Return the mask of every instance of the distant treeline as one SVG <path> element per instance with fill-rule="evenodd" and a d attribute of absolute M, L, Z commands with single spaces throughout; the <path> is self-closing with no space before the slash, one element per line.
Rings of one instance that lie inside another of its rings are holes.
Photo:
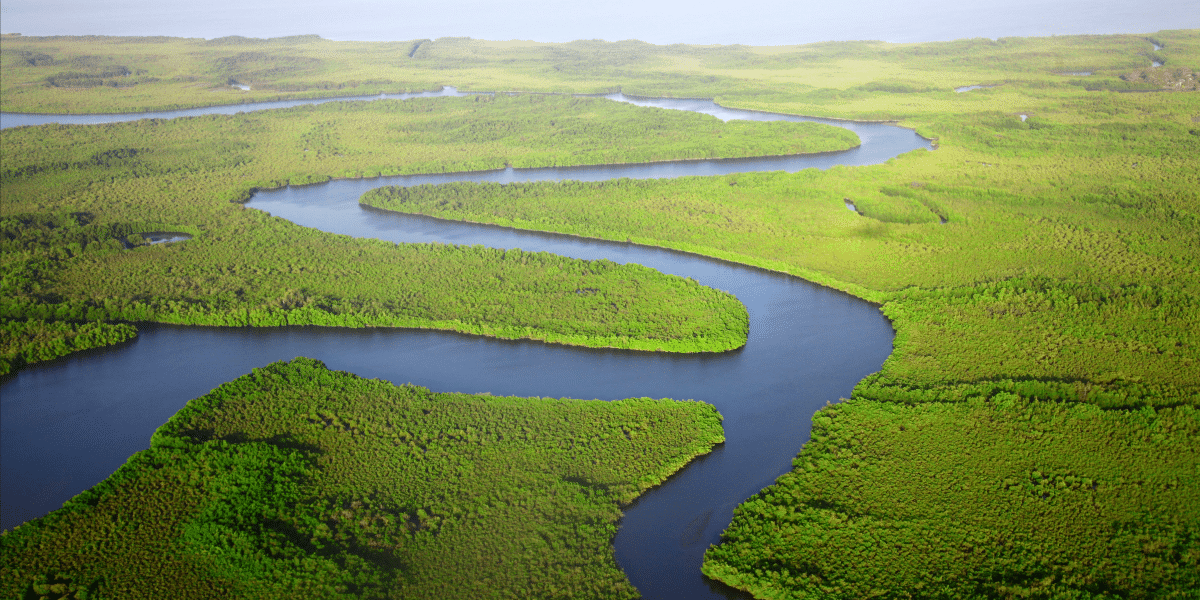
<path fill-rule="evenodd" d="M 3 54 L 5 76 L 0 85 L 2 110 L 32 112 L 131 112 L 292 98 L 389 93 L 435 89 L 446 84 L 477 91 L 567 92 L 592 94 L 619 91 L 634 95 L 717 98 L 727 103 L 806 114 L 881 119 L 961 110 L 1023 110 L 1029 106 L 1007 106 L 1014 97 L 1001 88 L 954 95 L 953 88 L 986 81 L 1053 91 L 1178 89 L 1173 82 L 1128 76 L 1149 66 L 1152 58 L 1171 67 L 1197 69 L 1195 29 L 1155 33 L 1164 48 L 1156 52 L 1146 35 L 1070 36 L 1031 38 L 970 39 L 933 43 L 834 42 L 781 47 L 656 45 L 634 40 L 614 42 L 583 40 L 560 44 L 502 43 L 466 38 L 425 39 L 382 43 L 333 41 L 303 36 L 259 39 L 236 36 L 207 40 L 155 37 L 56 36 L 52 37 L 5 36 Z M 136 94 L 116 87 L 66 88 L 46 84 L 74 73 L 95 76 L 118 65 L 145 76 L 119 77 L 121 86 L 136 85 Z M 229 80 L 253 83 L 251 92 L 230 88 Z"/>

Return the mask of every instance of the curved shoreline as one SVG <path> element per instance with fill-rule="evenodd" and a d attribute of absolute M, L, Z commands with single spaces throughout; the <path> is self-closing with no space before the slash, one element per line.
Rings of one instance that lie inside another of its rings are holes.
<path fill-rule="evenodd" d="M 874 300 L 863 295 L 857 294 L 849 289 L 853 284 L 837 281 L 829 283 L 781 269 L 776 269 L 712 254 L 670 246 L 632 241 L 623 241 L 556 231 L 532 229 L 464 219 L 449 219 L 421 213 L 413 213 L 383 208 L 360 202 L 360 206 L 369 211 L 376 211 L 424 219 L 448 224 L 465 223 L 478 227 L 504 230 L 585 241 L 629 245 L 676 253 L 703 259 L 717 261 L 734 266 L 752 269 L 768 274 L 792 277 L 866 303 L 876 307 L 882 307 L 883 300 Z M 612 348 L 622 350 L 638 350 L 629 348 Z M 736 351 L 744 346 L 722 352 Z"/>
<path fill-rule="evenodd" d="M 256 99 L 250 102 L 211 104 L 200 104 L 192 106 L 165 108 L 152 108 L 126 112 L 64 113 L 42 113 L 5 110 L 0 112 L 0 117 L 6 115 L 40 117 L 124 117 L 141 114 L 181 112 L 211 109 L 215 110 L 285 102 L 294 102 L 300 105 L 333 102 L 373 101 L 383 99 L 401 99 L 388 96 L 437 97 L 446 90 L 463 95 L 493 95 L 497 94 L 520 95 L 569 96 L 583 98 L 607 98 L 616 93 L 635 100 L 670 100 L 711 102 L 721 108 L 763 114 L 828 120 L 848 123 L 891 124 L 902 127 L 897 119 L 860 119 L 770 111 L 761 109 L 743 108 L 721 104 L 714 98 L 697 97 L 645 96 L 626 93 L 622 91 L 603 93 L 582 93 L 540 92 L 513 90 L 476 91 L 459 89 L 455 86 L 443 85 L 435 89 L 406 92 L 386 92 L 376 95 L 330 96 L 318 96 L 295 98 Z M 258 110 L 270 110 L 277 107 L 263 107 L 239 112 L 250 112 Z M 177 117 L 146 117 L 151 118 L 175 118 L 194 115 L 181 115 Z"/>
<path fill-rule="evenodd" d="M 198 110 L 230 108 L 259 104 L 266 104 L 284 102 L 314 103 L 318 101 L 367 101 L 380 99 L 389 95 L 411 95 L 438 94 L 447 88 L 456 89 L 451 86 L 440 86 L 436 89 L 407 92 L 382 92 L 378 94 L 372 94 L 296 97 L 279 97 L 271 99 L 254 99 L 253 101 L 215 104 L 199 104 L 191 106 L 177 106 L 169 108 L 147 108 L 126 112 L 66 113 L 42 113 L 6 110 L 0 111 L 0 115 L 39 116 L 52 117 L 81 117 L 85 116 L 106 117 L 122 117 L 140 114 L 177 112 Z"/>
<path fill-rule="evenodd" d="M 320 185 L 334 181 L 353 181 L 394 177 L 445 176 L 449 177 L 504 173 L 508 171 L 547 169 L 598 168 L 616 168 L 630 166 L 683 164 L 704 162 L 727 163 L 765 159 L 778 159 L 831 156 L 852 151 L 863 147 L 860 143 L 844 149 L 790 154 L 772 154 L 737 157 L 687 158 L 608 163 L 586 163 L 555 165 L 540 167 L 520 167 L 509 165 L 500 168 L 465 171 L 453 171 L 438 173 L 409 173 L 364 175 L 356 177 L 331 176 L 321 181 L 294 184 L 290 183 L 268 188 L 253 188 L 249 190 L 250 195 L 264 191 L 272 191 L 290 187 L 301 188 Z M 229 202 L 244 204 L 250 201 L 249 196 L 242 200 L 232 200 Z"/>
<path fill-rule="evenodd" d="M 257 208 L 300 224 L 346 235 L 365 235 L 339 223 L 347 218 L 362 222 L 385 241 L 428 242 L 428 238 L 394 237 L 382 231 L 429 232 L 445 231 L 456 237 L 443 242 L 466 245 L 481 243 L 498 248 L 522 247 L 528 251 L 545 251 L 585 258 L 600 256 L 619 262 L 635 261 L 661 271 L 694 277 L 705 285 L 735 293 L 751 312 L 751 342 L 735 352 L 704 356 L 593 350 L 578 358 L 597 365 L 643 357 L 647 363 L 676 365 L 662 375 L 669 380 L 669 389 L 639 389 L 641 395 L 699 399 L 715 404 L 725 417 L 727 443 L 713 448 L 712 454 L 698 458 L 660 485 L 648 490 L 626 508 L 614 545 L 618 563 L 645 598 L 704 598 L 710 585 L 696 571 L 707 543 L 715 543 L 731 517 L 733 507 L 784 473 L 807 436 L 811 413 L 829 401 L 848 396 L 860 379 L 877 370 L 892 350 L 895 329 L 875 304 L 845 292 L 782 272 L 717 257 L 670 248 L 584 237 L 574 234 L 521 230 L 503 225 L 481 224 L 363 207 L 357 202 L 359 189 L 375 187 L 374 182 L 349 181 L 323 192 L 281 190 L 256 198 Z M 839 341 L 815 342 L 804 323 L 810 319 L 839 325 L 816 325 L 823 335 L 854 338 L 862 320 L 873 322 L 880 337 L 870 345 L 842 351 Z M 763 292 L 775 301 L 791 304 L 804 315 L 783 322 L 764 315 Z M 825 321 L 812 296 L 862 315 L 850 321 Z M 839 362 L 823 367 L 819 375 L 799 376 L 805 382 L 786 387 L 791 391 L 781 397 L 776 379 L 792 377 L 810 367 L 804 363 Z M 757 381 L 748 381 L 722 365 L 742 362 L 773 371 Z M 686 360 L 704 371 L 703 377 L 727 378 L 741 389 L 726 391 L 680 369 Z M 845 364 L 865 362 L 870 366 L 836 384 Z M 759 423 L 754 415 L 773 414 L 774 407 L 800 413 Z M 698 544 L 680 548 L 677 530 L 693 531 Z M 560 247 L 582 243 L 589 256 L 565 253 Z M 734 280 L 713 276 L 706 264 L 717 271 L 742 273 Z M 513 353 L 511 361 L 530 351 L 539 351 L 534 342 Z M 821 355 L 799 360 L 796 355 L 820 347 Z M 694 524 L 696 513 L 711 513 L 704 525 Z M 688 268 L 665 269 L 661 262 L 686 263 Z M 779 469 L 760 475 L 754 471 L 759 465 Z M 589 387 L 582 397 L 606 397 Z M 695 488 L 715 488 L 712 492 L 696 493 Z M 503 339 L 477 343 L 501 345 Z M 469 231 L 471 240 L 456 236 Z M 632 258 L 650 253 L 657 257 Z M 796 345 L 801 336 L 809 343 Z M 744 462 L 752 455 L 753 467 Z"/>
<path fill-rule="evenodd" d="M 162 109 L 145 109 L 123 113 L 43 113 L 12 111 L 0 111 L 0 120 L 5 116 L 24 117 L 70 118 L 75 119 L 94 118 L 102 120 L 92 123 L 78 123 L 82 125 L 138 120 L 124 117 L 165 113 L 178 113 L 211 110 L 207 113 L 141 118 L 162 118 L 169 119 L 210 114 L 234 114 L 291 107 L 265 106 L 229 113 L 219 112 L 229 109 L 281 103 L 293 103 L 295 107 L 333 102 L 367 102 L 385 99 L 403 100 L 420 97 L 459 97 L 475 95 L 494 95 L 498 94 L 521 95 L 567 96 L 583 98 L 600 98 L 623 102 L 629 102 L 610 97 L 617 94 L 636 101 L 660 100 L 709 102 L 721 109 L 768 115 L 830 121 L 853 124 L 889 124 L 916 132 L 915 128 L 898 125 L 901 121 L 893 119 L 876 120 L 787 113 L 722 105 L 713 98 L 658 96 L 645 96 L 626 94 L 622 91 L 596 94 L 576 93 L 513 91 L 480 91 L 464 90 L 448 85 L 441 85 L 437 89 L 411 92 L 383 93 L 376 95 L 334 96 L 321 96 L 302 98 L 282 98 L 239 103 L 203 104 L 189 107 Z M 410 98 L 392 98 L 388 96 L 407 96 Z M 35 125 L 0 126 L 4 128 Z M 113 117 L 114 121 L 102 121 L 107 117 Z M 790 156 L 786 155 L 758 155 L 763 156 Z M 54 120 L 42 124 L 56 123 Z"/>
<path fill-rule="evenodd" d="M 638 254 L 655 254 L 664 260 L 686 265 L 681 269 L 713 288 L 727 289 L 711 281 L 707 265 L 718 271 L 747 272 L 747 282 L 725 279 L 752 313 L 750 334 L 756 342 L 728 352 L 683 355 L 593 348 L 481 336 L 450 330 L 413 330 L 390 332 L 367 329 L 332 331 L 318 327 L 231 328 L 221 339 L 269 340 L 298 338 L 306 331 L 323 338 L 347 340 L 369 352 L 371 339 L 399 337 L 444 341 L 447 333 L 458 340 L 454 346 L 490 348 L 502 357 L 506 377 L 522 377 L 520 368 L 527 368 L 522 385 L 536 385 L 541 396 L 608 397 L 610 390 L 593 384 L 599 379 L 636 387 L 634 395 L 725 400 L 717 405 L 727 417 L 725 427 L 727 444 L 716 445 L 709 454 L 694 458 L 658 485 L 646 490 L 628 506 L 613 544 L 617 563 L 646 598 L 692 592 L 690 598 L 712 593 L 697 567 L 700 556 L 695 551 L 718 537 L 731 516 L 723 505 L 733 506 L 787 470 L 798 448 L 805 442 L 811 414 L 826 401 L 846 396 L 861 378 L 874 371 L 891 352 L 895 332 L 891 322 L 878 311 L 878 303 L 825 282 L 815 274 L 798 274 L 691 250 L 486 224 L 485 228 L 576 240 L 591 248 L 597 243 L 632 248 Z M 331 186 L 321 197 L 357 187 L 379 187 L 383 177 L 407 181 L 445 180 L 465 174 L 351 177 L 248 191 L 243 203 L 269 196 L 289 198 L 288 187 L 315 189 L 318 183 Z M 905 134 L 872 138 L 876 153 L 857 147 L 822 154 L 841 154 L 864 150 L 837 164 L 878 164 L 894 155 L 880 156 L 877 150 L 903 146 L 901 153 L 927 146 L 929 140 L 896 125 L 866 124 L 906 130 Z M 177 333 L 187 339 L 208 337 L 212 328 L 167 326 L 151 327 L 131 352 L 112 352 L 124 361 Z M 528 357 L 550 357 L 564 365 L 578 365 L 571 382 L 585 390 L 561 394 L 557 383 L 539 382 L 547 365 Z M 455 386 L 470 386 L 496 364 L 459 354 L 434 360 L 447 363 L 468 360 L 474 372 L 451 376 Z M 734 165 L 764 157 L 724 159 L 684 159 L 656 163 L 696 165 L 690 169 L 696 175 L 702 163 Z M 828 340 L 816 343 L 813 330 L 791 330 L 808 319 L 825 319 L 828 314 L 836 325 L 819 327 Z M 605 170 L 604 164 L 544 169 L 554 178 Z M 414 381 L 439 389 L 447 385 L 420 381 L 425 375 L 386 375 L 394 381 Z M 814 357 L 801 357 L 807 350 L 796 346 L 797 334 L 820 347 Z M 672 527 L 685 532 L 702 545 L 682 547 Z M 372 367 L 353 362 L 349 370 L 368 376 L 380 376 Z M 286 353 L 320 357 L 326 348 L 316 353 L 288 344 Z M 514 396 L 506 380 L 483 388 Z M 633 171 L 654 163 L 617 163 L 610 167 Z M 795 312 L 777 316 L 774 301 L 787 303 Z M 39 369 L 21 383 L 31 383 L 56 369 Z M 604 258 L 625 263 L 622 253 L 602 250 Z M 724 109 L 793 118 L 797 115 L 740 109 Z M 237 363 L 244 373 L 246 361 L 239 355 L 219 358 Z M 638 379 L 640 370 L 654 371 L 652 384 Z M 263 209 L 304 226 L 310 226 L 269 207 Z M 464 222 L 421 216 L 425 219 L 451 225 Z M 779 389 L 803 390 L 803 400 L 788 392 L 781 395 Z M 754 415 L 773 415 L 764 423 L 754 422 Z M 358 194 L 353 194 L 353 210 L 361 212 Z M 645 168 L 640 177 L 655 177 L 653 168 Z M 698 494 L 687 492 L 699 486 L 709 491 Z M 701 523 L 690 511 L 708 515 Z M 509 168 L 478 172 L 495 175 Z M 457 236 L 443 243 L 465 243 Z M 770 393 L 757 387 L 769 381 Z M 797 168 L 822 167 L 799 162 Z M 392 348 L 385 360 L 395 362 Z M 784 156 L 812 158 L 812 154 Z M 359 233 L 346 235 L 382 237 Z"/>

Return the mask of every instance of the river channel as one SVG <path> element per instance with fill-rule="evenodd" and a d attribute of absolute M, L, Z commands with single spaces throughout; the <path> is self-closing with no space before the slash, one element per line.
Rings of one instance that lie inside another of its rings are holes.
<path fill-rule="evenodd" d="M 738 598 L 736 591 L 708 581 L 698 572 L 705 548 L 717 542 L 736 505 L 785 473 L 808 436 L 814 411 L 849 394 L 856 382 L 878 369 L 891 350 L 893 332 L 887 320 L 869 303 L 791 276 L 664 249 L 398 214 L 358 205 L 360 194 L 374 187 L 469 180 L 506 182 L 561 179 L 659 178 L 875 164 L 902 153 L 932 146 L 912 131 L 886 124 L 841 122 L 721 108 L 710 101 L 630 98 L 615 94 L 610 99 L 664 108 L 702 112 L 724 119 L 821 121 L 849 128 L 863 140 L 860 148 L 828 155 L 543 169 L 511 169 L 479 173 L 347 180 L 258 192 L 248 205 L 302 225 L 342 234 L 401 242 L 436 242 L 546 251 L 579 258 L 634 262 L 734 293 L 750 312 L 750 336 L 744 348 L 723 354 L 683 355 L 587 349 L 422 330 L 386 329 L 360 330 L 316 327 L 222 328 L 141 325 L 139 337 L 131 342 L 25 368 L 0 386 L 0 527 L 6 529 L 47 512 L 108 476 L 130 455 L 147 447 L 151 433 L 189 400 L 269 362 L 307 356 L 361 376 L 426 386 L 434 390 L 502 395 L 612 399 L 641 396 L 704 400 L 722 412 L 727 441 L 627 508 L 614 543 L 618 562 L 645 598 Z M 229 113 L 259 108 L 245 105 L 196 110 Z M 18 125 L 12 114 L 3 114 L 3 127 Z M 199 114 L 195 111 L 154 115 L 163 118 Z M 458 95 L 451 87 L 437 95 Z"/>

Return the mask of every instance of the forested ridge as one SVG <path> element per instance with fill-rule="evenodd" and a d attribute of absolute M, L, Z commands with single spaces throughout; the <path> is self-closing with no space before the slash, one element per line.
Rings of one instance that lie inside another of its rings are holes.
<path fill-rule="evenodd" d="M 438 393 L 328 370 L 320 361 L 299 358 L 261 368 L 190 402 L 154 434 L 150 448 L 135 455 L 112 476 L 68 502 L 62 509 L 0 536 L 0 595 L 6 598 L 362 598 L 523 598 L 536 597 L 633 598 L 638 596 L 612 558 L 611 545 L 621 507 L 724 439 L 718 412 L 709 404 L 643 398 L 608 402 Z"/>
<path fill-rule="evenodd" d="M 722 543 L 710 550 L 703 569 L 710 576 L 765 598 L 1194 598 L 1200 564 L 1196 405 L 1200 404 L 1200 214 L 1200 95 L 1187 91 L 1200 68 L 1200 31 L 1166 31 L 1153 34 L 957 41 L 931 44 L 831 43 L 779 48 L 656 46 L 633 41 L 531 44 L 452 39 L 386 45 L 304 40 L 3 39 L 4 109 L 130 110 L 457 85 L 463 89 L 712 97 L 727 106 L 844 118 L 894 119 L 937 141 L 937 151 L 911 153 L 877 166 L 655 181 L 448 186 L 374 192 L 362 201 L 394 210 L 670 247 L 787 272 L 878 302 L 898 333 L 884 369 L 858 384 L 851 399 L 817 414 L 812 441 L 797 456 L 794 470 L 739 509 Z M 44 80 L 80 54 L 101 56 L 158 80 L 130 86 L 64 87 Z M 64 177 L 52 169 L 18 172 L 34 165 L 77 164 L 97 169 L 94 153 L 65 143 L 51 156 L 10 166 L 6 136 L 5 171 L 15 177 Z M 382 163 L 337 151 L 350 143 L 311 135 L 329 175 L 370 173 Z M 160 61 L 149 50 L 204 46 L 183 62 Z M 172 222 L 145 223 L 131 217 L 120 226 L 188 230 Z M 252 155 L 234 140 L 222 154 L 234 163 Z M 196 240 L 152 252 L 183 252 L 212 234 L 198 230 Z M 230 77 L 255 82 L 250 93 L 227 88 Z M 237 200 L 246 188 L 229 185 L 218 196 Z M 243 180 L 255 185 L 306 170 Z M 141 145 L 138 153 L 103 160 L 145 160 Z M 959 93 L 953 89 L 974 84 L 992 86 Z M 262 227 L 286 227 L 262 215 Z M 253 116 L 237 122 L 253 131 Z"/>

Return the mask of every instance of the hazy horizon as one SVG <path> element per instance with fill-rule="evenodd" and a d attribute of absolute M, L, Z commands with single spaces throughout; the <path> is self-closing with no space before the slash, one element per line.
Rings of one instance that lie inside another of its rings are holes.
<path fill-rule="evenodd" d="M 1064 0 L 1044 3 L 1027 0 L 1004 4 L 942 0 L 917 0 L 903 4 L 873 0 L 851 0 L 847 2 L 786 2 L 779 0 L 749 0 L 731 10 L 728 4 L 706 1 L 689 4 L 621 0 L 585 6 L 539 0 L 508 5 L 472 0 L 447 0 L 436 7 L 372 0 L 354 0 L 334 5 L 313 0 L 273 0 L 181 7 L 142 0 L 101 0 L 85 3 L 74 0 L 7 0 L 0 7 L 0 32 L 27 35 L 157 35 L 204 38 L 238 35 L 261 38 L 313 34 L 332 40 L 393 41 L 459 36 L 502 41 L 564 42 L 583 39 L 625 40 L 637 39 L 652 43 L 780 45 L 849 40 L 881 40 L 891 42 L 943 41 L 963 38 L 1128 33 L 1151 33 L 1165 29 L 1200 28 L 1200 0 L 1175 0 L 1157 4 L 1152 12 L 1133 0 Z"/>

